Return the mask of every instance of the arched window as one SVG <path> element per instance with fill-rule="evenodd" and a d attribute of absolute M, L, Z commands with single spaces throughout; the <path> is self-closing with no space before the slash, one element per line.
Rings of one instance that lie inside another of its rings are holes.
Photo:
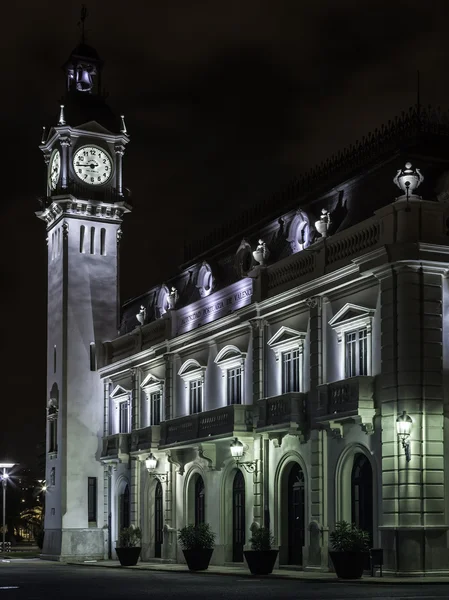
<path fill-rule="evenodd" d="M 195 524 L 196 526 L 205 522 L 205 491 L 203 479 L 201 476 L 198 476 L 195 482 Z"/>

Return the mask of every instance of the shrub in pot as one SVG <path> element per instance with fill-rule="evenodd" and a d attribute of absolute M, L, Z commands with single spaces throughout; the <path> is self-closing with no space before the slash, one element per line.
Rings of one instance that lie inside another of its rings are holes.
<path fill-rule="evenodd" d="M 252 535 L 249 541 L 251 545 L 251 550 L 244 551 L 244 555 L 251 573 L 257 575 L 267 575 L 271 573 L 273 569 L 278 553 L 278 549 L 273 549 L 274 539 L 269 528 L 261 527 L 253 530 Z"/>
<path fill-rule="evenodd" d="M 194 571 L 207 570 L 213 552 L 215 539 L 215 534 L 210 528 L 209 524 L 203 523 L 198 525 L 188 525 L 179 530 L 178 535 L 178 540 L 184 555 L 189 570 Z"/>
<path fill-rule="evenodd" d="M 119 534 L 119 538 L 116 543 L 116 552 L 120 562 L 121 566 L 133 566 L 137 564 L 141 551 L 141 547 L 140 543 L 141 539 L 141 529 L 130 525 L 130 527 L 122 528 Z"/>
<path fill-rule="evenodd" d="M 330 535 L 330 540 L 332 549 L 329 553 L 337 575 L 340 579 L 358 579 L 362 577 L 367 555 L 369 548 L 370 538 L 368 532 L 358 528 L 345 521 L 336 522 L 335 530 Z"/>

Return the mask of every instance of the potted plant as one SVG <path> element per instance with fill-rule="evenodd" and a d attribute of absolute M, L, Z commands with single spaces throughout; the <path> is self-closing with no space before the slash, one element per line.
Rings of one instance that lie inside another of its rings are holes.
<path fill-rule="evenodd" d="M 137 564 L 141 551 L 140 541 L 141 539 L 141 529 L 130 525 L 130 527 L 121 528 L 118 541 L 116 543 L 116 552 L 120 562 L 121 566 L 133 566 Z"/>
<path fill-rule="evenodd" d="M 336 522 L 335 530 L 330 534 L 330 538 L 332 549 L 329 553 L 338 578 L 345 579 L 358 579 L 362 577 L 363 572 L 366 561 L 366 556 L 369 549 L 370 538 L 368 533 L 345 521 Z"/>
<path fill-rule="evenodd" d="M 207 570 L 213 552 L 215 539 L 215 533 L 211 531 L 209 524 L 203 523 L 198 525 L 188 525 L 179 530 L 178 535 L 178 539 L 186 561 L 189 570 L 194 571 Z"/>
<path fill-rule="evenodd" d="M 274 544 L 274 539 L 269 528 L 261 527 L 253 530 L 252 535 L 249 541 L 251 545 L 251 550 L 244 551 L 244 555 L 251 573 L 257 575 L 267 575 L 272 572 L 278 553 L 278 549 L 272 549 L 272 545 Z"/>

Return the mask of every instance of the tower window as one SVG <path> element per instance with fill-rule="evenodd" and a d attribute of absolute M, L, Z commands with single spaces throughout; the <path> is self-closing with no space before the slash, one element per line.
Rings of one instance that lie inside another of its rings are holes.
<path fill-rule="evenodd" d="M 57 365 L 57 349 L 56 345 L 54 345 L 53 352 L 53 361 L 54 373 L 56 373 Z"/>
<path fill-rule="evenodd" d="M 93 227 L 91 227 L 90 234 L 90 254 L 94 254 L 95 252 L 95 228 Z"/>
<path fill-rule="evenodd" d="M 88 477 L 88 522 L 93 523 L 97 521 L 97 477 Z"/>
<path fill-rule="evenodd" d="M 106 254 L 105 249 L 106 234 L 106 230 L 105 228 L 101 228 L 100 233 L 100 252 L 103 257 Z"/>
<path fill-rule="evenodd" d="M 57 452 L 58 448 L 57 443 L 57 416 L 49 420 L 49 453 L 53 453 Z"/>
<path fill-rule="evenodd" d="M 90 343 L 90 370 L 92 371 L 96 371 L 97 367 L 96 360 L 96 348 L 95 343 Z"/>
<path fill-rule="evenodd" d="M 84 225 L 81 225 L 80 230 L 80 247 L 79 249 L 80 253 L 84 253 L 85 233 L 85 229 L 86 229 Z"/>

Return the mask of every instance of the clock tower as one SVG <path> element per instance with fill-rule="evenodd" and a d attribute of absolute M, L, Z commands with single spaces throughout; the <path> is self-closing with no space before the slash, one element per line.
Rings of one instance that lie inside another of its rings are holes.
<path fill-rule="evenodd" d="M 95 50 L 86 44 L 83 35 L 81 42 L 73 51 L 64 66 L 66 89 L 65 97 L 59 108 L 57 123 L 48 130 L 44 130 L 40 147 L 44 155 L 46 167 L 46 193 L 37 216 L 46 223 L 48 250 L 47 383 L 46 501 L 43 557 L 56 560 L 104 558 L 108 532 L 108 516 L 103 509 L 104 472 L 99 460 L 103 433 L 103 388 L 96 369 L 102 364 L 102 343 L 116 337 L 119 317 L 118 268 L 118 255 L 123 215 L 130 211 L 129 192 L 123 186 L 122 159 L 129 139 L 123 116 L 117 119 L 107 105 L 101 89 L 101 74 L 103 63 Z"/>

